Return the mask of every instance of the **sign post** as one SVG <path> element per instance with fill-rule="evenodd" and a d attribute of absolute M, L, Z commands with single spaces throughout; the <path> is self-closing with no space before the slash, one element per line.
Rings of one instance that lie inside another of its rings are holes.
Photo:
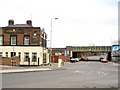
<path fill-rule="evenodd" d="M 120 62 L 119 57 L 120 59 L 120 45 L 112 45 L 112 61 L 115 62 L 119 63 Z"/>
<path fill-rule="evenodd" d="M 67 50 L 65 48 L 64 52 L 65 60 L 65 64 L 66 62 Z"/>

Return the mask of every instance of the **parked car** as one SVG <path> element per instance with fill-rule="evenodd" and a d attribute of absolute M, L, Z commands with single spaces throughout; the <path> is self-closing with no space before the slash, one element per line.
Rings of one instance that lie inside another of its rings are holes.
<path fill-rule="evenodd" d="M 100 55 L 100 61 L 106 57 L 106 55 Z"/>
<path fill-rule="evenodd" d="M 76 62 L 79 62 L 79 58 L 75 58 Z"/>
<path fill-rule="evenodd" d="M 83 56 L 79 59 L 82 60 L 87 60 L 89 59 L 85 56 Z"/>
<path fill-rule="evenodd" d="M 108 62 L 107 55 L 101 55 L 100 57 L 100 61 L 104 63 L 107 63 Z"/>
<path fill-rule="evenodd" d="M 70 62 L 75 63 L 76 61 L 76 59 L 75 58 L 71 58 L 70 61 Z"/>
<path fill-rule="evenodd" d="M 106 63 L 108 62 L 107 58 L 103 58 L 105 59 L 101 59 L 101 62 Z"/>

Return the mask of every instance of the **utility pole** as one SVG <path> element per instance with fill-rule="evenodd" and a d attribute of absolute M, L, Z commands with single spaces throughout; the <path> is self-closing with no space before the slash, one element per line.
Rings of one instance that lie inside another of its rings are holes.
<path fill-rule="evenodd" d="M 51 25 L 50 38 L 50 65 L 51 67 L 52 57 L 52 29 L 53 19 L 51 17 Z M 59 18 L 54 18 L 54 20 L 57 20 Z"/>

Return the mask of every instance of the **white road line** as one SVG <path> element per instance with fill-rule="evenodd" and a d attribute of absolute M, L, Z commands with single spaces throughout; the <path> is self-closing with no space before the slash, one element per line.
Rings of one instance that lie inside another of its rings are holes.
<path fill-rule="evenodd" d="M 79 73 L 81 71 L 75 71 L 75 73 Z"/>
<path fill-rule="evenodd" d="M 102 75 L 107 76 L 105 75 L 109 75 L 108 74 L 104 72 L 100 72 L 90 71 L 87 72 L 78 70 L 76 71 L 71 71 L 74 73 L 78 73 L 89 74 Z"/>
<path fill-rule="evenodd" d="M 68 69 L 73 69 L 77 67 L 72 67 Z"/>

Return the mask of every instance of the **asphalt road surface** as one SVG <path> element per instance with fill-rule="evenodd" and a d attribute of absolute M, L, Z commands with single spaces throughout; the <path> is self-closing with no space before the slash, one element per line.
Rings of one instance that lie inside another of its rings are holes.
<path fill-rule="evenodd" d="M 70 63 L 68 62 L 64 65 L 65 69 L 65 70 L 46 71 L 40 72 L 33 72 L 21 73 L 3 74 L 2 77 L 2 87 L 5 88 L 117 88 L 118 86 L 118 67 L 113 66 L 111 62 L 107 63 L 97 62 L 85 62 L 81 61 L 81 62 L 74 63 Z"/>

